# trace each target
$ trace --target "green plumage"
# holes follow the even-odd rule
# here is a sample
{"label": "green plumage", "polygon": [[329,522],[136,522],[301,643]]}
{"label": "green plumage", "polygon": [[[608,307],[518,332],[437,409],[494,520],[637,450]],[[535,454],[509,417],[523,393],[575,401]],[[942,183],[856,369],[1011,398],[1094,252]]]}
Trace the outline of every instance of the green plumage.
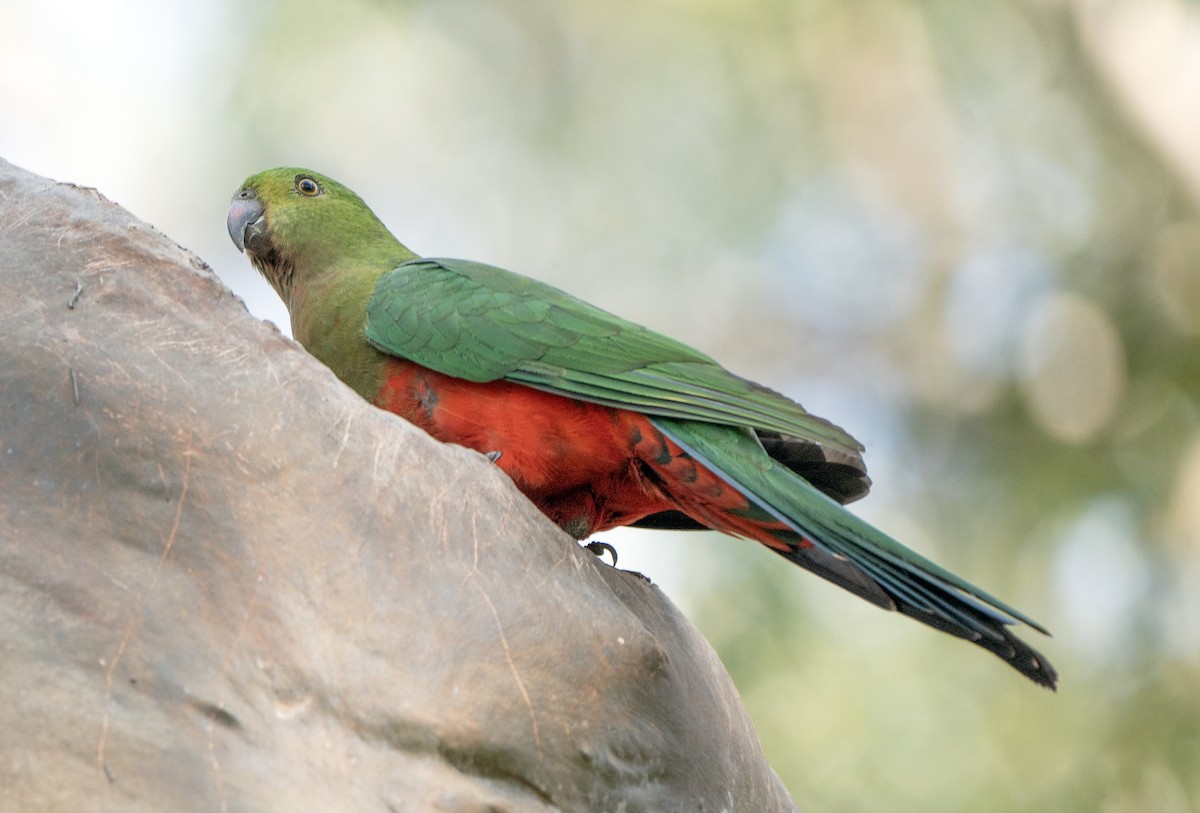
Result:
{"label": "green plumage", "polygon": [[380,349],[446,374],[479,382],[505,379],[560,394],[642,413],[773,431],[818,443],[853,456],[862,446],[847,433],[777,393],[729,373],[709,357],[681,343],[588,304],[552,286],[491,266],[462,260],[420,259],[404,263],[380,279],[368,309],[366,337]]}
{"label": "green plumage", "polygon": [[[357,195],[342,185],[307,170],[283,167],[250,177],[235,196],[228,215],[228,231],[288,303],[295,337],[369,400],[382,391],[391,356],[414,363],[418,372],[398,385],[403,391],[431,370],[457,380],[448,390],[503,381],[622,411],[604,414],[636,428],[626,441],[602,440],[601,457],[630,455],[595,479],[615,483],[635,470],[628,492],[643,500],[657,488],[675,502],[655,503],[639,515],[671,527],[706,524],[757,538],[792,560],[868,600],[985,647],[1040,684],[1053,687],[1058,676],[1048,662],[1006,629],[1017,620],[1045,633],[1032,619],[905,547],[852,514],[839,504],[862,495],[868,485],[855,438],[776,392],[734,375],[701,352],[585,303],[551,286],[487,265],[460,260],[419,258],[397,241]],[[545,429],[519,414],[522,452],[537,456]],[[470,390],[475,401],[462,405],[467,424],[497,389],[483,386]],[[556,455],[565,448],[584,461],[588,443],[558,437],[548,444]],[[633,448],[651,433],[660,445],[653,459],[639,458]],[[699,479],[698,463],[705,467],[712,492],[689,491],[688,478]],[[421,410],[437,413],[437,392],[423,391]],[[599,486],[598,500],[622,497]],[[557,491],[542,510],[554,510]]]}
{"label": "green plumage", "polygon": [[[915,608],[930,614],[944,613],[950,623],[980,636],[991,636],[995,633],[988,625],[979,623],[982,618],[1007,624],[1016,619],[1045,634],[1046,630],[1031,618],[906,547],[864,521],[767,456],[752,448],[754,440],[725,429],[690,421],[655,419],[654,423],[683,448],[729,478],[747,498],[828,553],[855,563],[890,593],[902,597]],[[979,599],[972,602],[961,594]]]}

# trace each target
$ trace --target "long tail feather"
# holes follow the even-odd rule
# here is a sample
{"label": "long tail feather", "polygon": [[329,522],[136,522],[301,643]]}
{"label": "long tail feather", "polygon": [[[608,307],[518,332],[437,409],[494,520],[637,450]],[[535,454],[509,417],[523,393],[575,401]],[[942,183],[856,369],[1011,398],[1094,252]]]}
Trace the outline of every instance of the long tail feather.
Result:
{"label": "long tail feather", "polygon": [[1053,690],[1058,673],[1042,655],[1009,632],[1008,626],[1019,621],[1047,635],[1046,630],[1026,615],[911,550],[846,510],[843,506],[764,453],[753,435],[710,424],[654,417],[653,424],[683,450],[735,488],[750,504],[739,516],[700,516],[718,529],[757,539],[792,561],[886,609],[894,609],[939,630],[973,642],[992,652],[1033,681]]}

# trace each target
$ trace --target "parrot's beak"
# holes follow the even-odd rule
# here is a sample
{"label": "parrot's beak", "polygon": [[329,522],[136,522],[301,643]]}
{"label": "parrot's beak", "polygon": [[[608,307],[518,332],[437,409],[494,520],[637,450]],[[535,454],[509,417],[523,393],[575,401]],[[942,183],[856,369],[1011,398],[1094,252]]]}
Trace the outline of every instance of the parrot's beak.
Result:
{"label": "parrot's beak", "polygon": [[239,251],[245,251],[248,245],[253,250],[254,239],[265,235],[264,207],[251,190],[242,190],[234,198],[227,215],[227,228],[230,236]]}

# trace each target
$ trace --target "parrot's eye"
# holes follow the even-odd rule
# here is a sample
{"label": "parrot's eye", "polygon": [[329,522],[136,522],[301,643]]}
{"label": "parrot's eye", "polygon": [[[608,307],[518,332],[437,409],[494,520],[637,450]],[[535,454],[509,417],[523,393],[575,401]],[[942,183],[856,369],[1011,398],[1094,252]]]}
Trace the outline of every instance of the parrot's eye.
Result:
{"label": "parrot's eye", "polygon": [[317,181],[307,176],[298,176],[295,181],[296,189],[303,195],[312,197],[320,194],[321,188]]}

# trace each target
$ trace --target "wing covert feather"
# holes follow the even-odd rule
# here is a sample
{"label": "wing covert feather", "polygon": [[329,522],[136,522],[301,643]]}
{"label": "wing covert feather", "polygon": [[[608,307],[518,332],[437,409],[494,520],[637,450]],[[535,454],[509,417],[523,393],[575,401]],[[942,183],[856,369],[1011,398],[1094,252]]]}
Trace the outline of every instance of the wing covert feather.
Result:
{"label": "wing covert feather", "polygon": [[845,431],[809,413],[787,397],[731,374],[707,355],[674,340],[588,304],[552,286],[484,264],[452,259],[419,259],[402,264],[380,279],[368,310],[366,337],[381,350],[452,376],[478,382],[506,379],[566,396],[667,417],[747,427],[795,436],[855,455],[863,447]]}

